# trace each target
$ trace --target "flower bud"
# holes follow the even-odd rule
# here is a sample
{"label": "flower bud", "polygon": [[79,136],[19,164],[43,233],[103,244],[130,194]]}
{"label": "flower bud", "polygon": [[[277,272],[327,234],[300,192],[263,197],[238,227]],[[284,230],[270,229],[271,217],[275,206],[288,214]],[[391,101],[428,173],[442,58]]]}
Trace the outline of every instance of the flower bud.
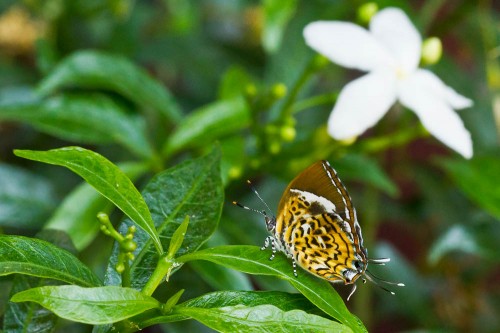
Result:
{"label": "flower bud", "polygon": [[280,128],[280,135],[283,140],[289,142],[294,140],[296,136],[296,129],[292,126],[286,125]]}
{"label": "flower bud", "polygon": [[136,242],[130,239],[126,239],[120,243],[120,246],[123,252],[132,252],[136,250],[137,246]]}
{"label": "flower bud", "polygon": [[442,44],[440,39],[436,37],[429,37],[423,41],[422,45],[422,49],[421,60],[423,65],[432,65],[437,63],[440,59],[442,55]]}
{"label": "flower bud", "polygon": [[319,54],[317,55],[316,55],[313,61],[313,66],[315,70],[319,70],[326,66],[330,63],[330,60],[324,56]]}
{"label": "flower bud", "polygon": [[349,146],[356,142],[357,138],[358,138],[357,136],[353,136],[353,137],[337,141],[341,144],[345,146]]}
{"label": "flower bud", "polygon": [[368,24],[373,16],[377,13],[379,9],[377,3],[373,2],[368,2],[358,7],[357,16],[360,23],[364,24]]}
{"label": "flower bud", "polygon": [[120,274],[124,272],[125,268],[125,265],[122,263],[120,263],[115,266],[116,271]]}
{"label": "flower bud", "polygon": [[242,168],[238,166],[232,166],[228,171],[228,177],[231,179],[236,179],[241,177],[242,172]]}
{"label": "flower bud", "polygon": [[279,84],[275,84],[271,89],[271,93],[274,98],[275,99],[277,100],[283,98],[287,93],[287,89],[286,85],[282,83],[277,83]]}
{"label": "flower bud", "polygon": [[275,141],[270,143],[268,148],[270,153],[274,155],[278,154],[281,150],[281,144],[279,142]]}
{"label": "flower bud", "polygon": [[245,88],[245,93],[246,97],[250,98],[254,98],[257,94],[257,87],[253,84],[248,84]]}

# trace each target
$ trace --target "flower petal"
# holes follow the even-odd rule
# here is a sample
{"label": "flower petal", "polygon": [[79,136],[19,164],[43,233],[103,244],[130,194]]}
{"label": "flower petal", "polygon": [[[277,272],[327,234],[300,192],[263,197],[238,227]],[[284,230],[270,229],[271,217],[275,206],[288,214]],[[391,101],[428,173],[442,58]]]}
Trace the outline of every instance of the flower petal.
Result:
{"label": "flower petal", "polygon": [[387,48],[388,52],[395,58],[398,64],[406,73],[410,73],[417,68],[421,57],[421,47],[422,41],[420,35],[406,14],[401,9],[390,7],[382,10],[375,15],[370,22],[370,30],[375,38],[383,45]]}
{"label": "flower petal", "polygon": [[413,75],[413,80],[417,80],[425,83],[426,90],[435,95],[439,98],[445,101],[454,109],[460,109],[469,107],[473,105],[473,101],[459,94],[454,90],[450,87],[446,86],[435,74],[428,70],[422,69],[418,69]]}
{"label": "flower petal", "polygon": [[348,22],[330,21],[319,21],[308,24],[303,31],[306,44],[332,61],[342,66],[367,71],[371,71],[377,68],[390,66],[395,64],[395,59],[392,58],[384,48],[368,31],[357,25]]}
{"label": "flower petal", "polygon": [[462,155],[467,158],[471,158],[473,154],[472,140],[470,134],[464,126],[463,122],[456,112],[452,108],[446,99],[446,96],[436,92],[434,86],[434,82],[430,80],[428,75],[416,75],[416,73],[400,83],[398,93],[401,103],[415,112],[426,129],[439,140]]}
{"label": "flower petal", "polygon": [[360,134],[377,123],[382,117],[396,101],[396,76],[390,72],[382,71],[377,71],[365,75],[351,82],[344,87],[340,93],[335,106],[328,120],[328,132],[334,139],[346,139]]}

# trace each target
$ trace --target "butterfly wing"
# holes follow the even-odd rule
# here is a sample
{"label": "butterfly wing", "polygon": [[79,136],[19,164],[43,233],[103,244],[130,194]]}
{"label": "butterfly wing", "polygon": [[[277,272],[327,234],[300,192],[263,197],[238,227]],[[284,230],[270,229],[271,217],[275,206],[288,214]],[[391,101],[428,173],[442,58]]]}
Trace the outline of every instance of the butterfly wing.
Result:
{"label": "butterfly wing", "polygon": [[327,161],[319,161],[311,166],[296,177],[289,185],[285,191],[280,202],[277,224],[277,236],[281,236],[283,243],[287,245],[294,256],[299,265],[313,273],[331,281],[342,280],[348,283],[355,281],[366,265],[366,251],[364,247],[360,228],[355,211],[348,193],[335,171]]}

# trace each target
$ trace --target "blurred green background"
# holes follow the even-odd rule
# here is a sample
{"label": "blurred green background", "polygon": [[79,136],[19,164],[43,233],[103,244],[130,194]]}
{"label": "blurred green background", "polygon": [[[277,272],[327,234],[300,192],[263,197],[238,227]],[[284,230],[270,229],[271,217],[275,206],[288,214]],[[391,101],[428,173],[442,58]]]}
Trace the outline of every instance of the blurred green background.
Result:
{"label": "blurred green background", "polygon": [[[223,171],[227,202],[217,231],[206,245],[233,244],[261,245],[267,235],[262,217],[230,205],[233,199],[261,210],[261,205],[245,184],[250,178],[262,196],[274,210],[287,183],[301,170],[318,159],[328,159],[344,181],[356,206],[367,248],[372,256],[391,257],[392,262],[376,270],[378,276],[407,284],[394,297],[371,285],[361,285],[348,305],[371,332],[500,332],[500,151],[499,147],[500,111],[500,2],[482,0],[375,1],[380,9],[393,5],[403,9],[424,37],[437,36],[443,43],[443,58],[429,68],[457,91],[474,100],[474,106],[459,113],[474,142],[474,158],[466,160],[420,130],[415,114],[397,105],[377,126],[351,144],[333,141],[326,133],[326,122],[340,88],[360,74],[330,63],[301,83],[302,74],[318,59],[303,41],[302,30],[307,23],[318,20],[341,20],[363,24],[357,10],[365,1],[289,0],[192,0],[135,1],[131,0],[0,0],[0,230],[4,233],[34,236],[41,229],[55,226],[79,237],[76,245],[80,258],[102,275],[111,249],[111,241],[96,232],[96,226],[71,233],[72,225],[54,218],[57,208],[81,181],[74,175],[61,169],[15,158],[12,149],[48,149],[77,144],[99,152],[114,162],[146,161],[148,173],[138,173],[136,184],[140,189],[156,172],[209,150],[217,140],[223,150]],[[86,49],[120,56],[148,72],[166,88],[182,114],[179,121],[169,121],[152,111],[146,96],[144,103],[105,84],[67,84],[63,93],[85,99],[88,94],[103,94],[118,104],[125,114],[145,128],[153,150],[161,153],[141,156],[137,146],[127,146],[127,137],[119,139],[61,133],[56,124],[32,115],[13,114],[34,101],[50,110],[47,96],[37,97],[37,90],[63,59]],[[219,273],[219,266],[197,262],[174,274],[171,283],[186,289],[186,300],[212,290],[245,289],[292,291],[292,287],[276,279],[246,276],[239,273]],[[152,332],[211,331],[196,322],[183,322],[147,329]],[[8,298],[9,278],[0,279],[2,301]],[[61,329],[91,331],[88,327],[63,322]],[[335,287],[344,296],[349,288]],[[111,216],[118,222],[122,217],[117,213]],[[109,129],[120,126],[108,122]]]}

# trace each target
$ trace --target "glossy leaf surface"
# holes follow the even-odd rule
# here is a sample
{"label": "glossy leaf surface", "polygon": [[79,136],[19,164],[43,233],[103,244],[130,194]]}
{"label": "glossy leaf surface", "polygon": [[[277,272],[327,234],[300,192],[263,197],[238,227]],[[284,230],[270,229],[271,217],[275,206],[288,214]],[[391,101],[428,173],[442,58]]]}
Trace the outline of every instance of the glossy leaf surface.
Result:
{"label": "glossy leaf surface", "polygon": [[79,175],[84,179],[100,193],[112,202],[128,216],[151,237],[156,249],[159,253],[163,252],[157,232],[154,227],[149,210],[144,200],[132,182],[118,167],[102,156],[94,152],[78,147],[68,147],[46,151],[15,150],[15,155],[33,160],[66,167]]}

